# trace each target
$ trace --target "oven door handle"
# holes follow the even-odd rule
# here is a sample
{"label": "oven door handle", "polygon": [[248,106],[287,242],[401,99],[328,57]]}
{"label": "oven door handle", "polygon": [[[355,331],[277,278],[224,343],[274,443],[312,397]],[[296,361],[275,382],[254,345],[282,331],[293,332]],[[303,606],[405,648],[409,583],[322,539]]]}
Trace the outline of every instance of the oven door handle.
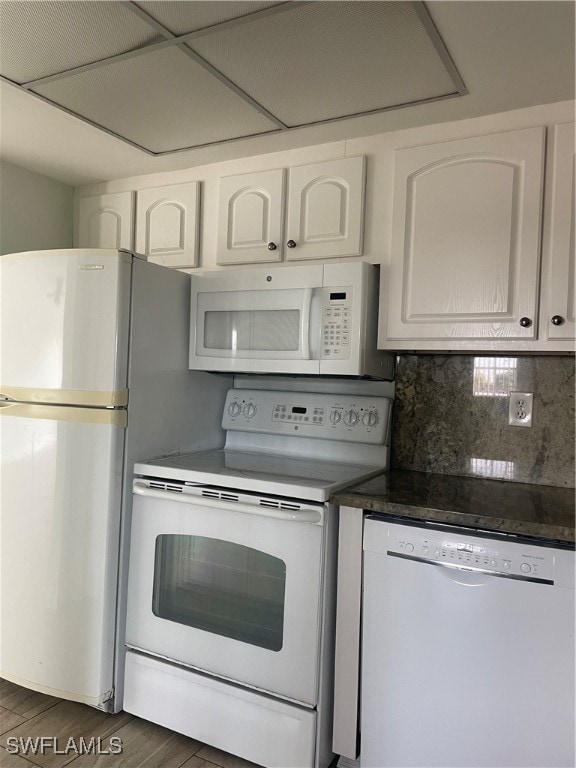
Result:
{"label": "oven door handle", "polygon": [[323,520],[322,509],[307,508],[294,510],[280,509],[209,498],[197,496],[183,492],[173,492],[155,489],[151,488],[143,483],[135,482],[133,486],[133,492],[140,496],[176,502],[228,511],[253,515],[280,520],[317,524],[321,524]]}

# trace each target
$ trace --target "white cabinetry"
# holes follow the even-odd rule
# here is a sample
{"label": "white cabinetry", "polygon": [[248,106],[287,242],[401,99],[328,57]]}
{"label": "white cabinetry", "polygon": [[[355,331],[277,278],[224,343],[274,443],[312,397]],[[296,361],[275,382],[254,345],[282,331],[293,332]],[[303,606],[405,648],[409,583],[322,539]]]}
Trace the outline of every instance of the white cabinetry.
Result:
{"label": "white cabinetry", "polygon": [[196,267],[198,263],[199,237],[199,209],[200,199],[199,182],[185,183],[117,193],[81,198],[78,207],[79,222],[77,248],[125,248],[146,255],[149,260],[169,267],[186,268]]}
{"label": "white cabinetry", "polygon": [[199,182],[186,183],[139,190],[137,194],[136,237],[136,251],[147,256],[150,261],[170,267],[183,268],[197,267],[198,260],[199,202]]}
{"label": "white cabinetry", "polygon": [[287,173],[282,169],[222,178],[220,184],[218,247],[217,263],[222,265],[290,260],[323,259],[358,255],[362,252],[365,157],[354,157],[290,168]]}
{"label": "white cabinetry", "polygon": [[573,341],[576,335],[575,286],[575,152],[575,123],[557,124],[550,132],[550,146],[547,181],[542,279],[542,294],[540,327],[542,337],[550,341],[563,340]]}
{"label": "white cabinetry", "polygon": [[79,202],[79,226],[77,247],[84,248],[133,249],[133,235],[134,215],[133,192],[122,192],[82,198]]}
{"label": "white cabinetry", "polygon": [[284,170],[279,169],[254,173],[225,177],[220,180],[219,214],[218,219],[218,252],[217,263],[222,265],[279,261],[282,257],[282,241],[284,206]]}
{"label": "white cabinetry", "polygon": [[292,260],[328,258],[362,255],[364,190],[365,182],[365,157],[354,157],[335,161],[291,168],[289,172],[288,201],[286,230],[287,259]]}
{"label": "white cabinetry", "polygon": [[[396,156],[391,264],[388,277],[382,269],[379,348],[401,350],[517,352],[573,352],[576,332],[575,281],[575,145],[574,122],[549,127],[544,202],[542,211],[545,128],[531,128],[464,140],[398,150]],[[540,237],[543,228],[541,260]]]}
{"label": "white cabinetry", "polygon": [[439,349],[464,349],[470,347],[470,340],[478,340],[488,350],[503,341],[510,349],[516,340],[532,340],[536,338],[544,136],[544,128],[530,128],[522,130],[405,149],[396,151],[392,247],[389,286],[383,285],[379,345],[384,348]]}

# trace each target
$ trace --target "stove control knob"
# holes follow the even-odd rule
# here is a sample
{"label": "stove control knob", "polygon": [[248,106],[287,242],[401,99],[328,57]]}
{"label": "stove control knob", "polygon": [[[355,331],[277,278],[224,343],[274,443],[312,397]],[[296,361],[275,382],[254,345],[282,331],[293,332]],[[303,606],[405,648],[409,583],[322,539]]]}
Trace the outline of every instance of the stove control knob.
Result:
{"label": "stove control knob", "polygon": [[365,413],[362,419],[363,424],[367,427],[371,427],[375,426],[378,422],[378,415],[377,411],[370,410]]}
{"label": "stove control knob", "polygon": [[531,565],[527,563],[522,563],[520,567],[523,574],[524,573],[530,573],[531,569]]}
{"label": "stove control knob", "polygon": [[338,424],[341,420],[341,412],[337,410],[335,410],[330,413],[330,421],[334,424]]}
{"label": "stove control knob", "polygon": [[244,408],[244,414],[246,418],[251,418],[255,415],[256,411],[256,406],[252,403],[248,403]]}
{"label": "stove control knob", "polygon": [[239,403],[236,401],[232,401],[234,402],[231,402],[228,408],[228,413],[231,417],[235,417],[239,415],[241,411],[241,407]]}
{"label": "stove control knob", "polygon": [[414,545],[411,543],[406,543],[405,546],[405,551],[409,553],[412,553],[414,550]]}
{"label": "stove control knob", "polygon": [[359,414],[352,409],[345,413],[343,418],[344,422],[347,426],[353,426],[357,424],[359,420]]}

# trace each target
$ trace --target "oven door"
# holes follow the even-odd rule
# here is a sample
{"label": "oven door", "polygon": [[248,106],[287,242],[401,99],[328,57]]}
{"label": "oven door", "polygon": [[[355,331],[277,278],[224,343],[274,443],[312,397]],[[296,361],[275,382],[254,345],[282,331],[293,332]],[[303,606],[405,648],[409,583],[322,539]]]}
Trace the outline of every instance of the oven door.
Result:
{"label": "oven door", "polygon": [[176,491],[156,490],[140,480],[135,481],[128,598],[127,639],[128,646],[310,705],[316,705],[318,686],[318,660],[323,564],[324,506],[306,503],[302,509],[288,511],[260,506],[256,496],[253,504],[200,497]]}

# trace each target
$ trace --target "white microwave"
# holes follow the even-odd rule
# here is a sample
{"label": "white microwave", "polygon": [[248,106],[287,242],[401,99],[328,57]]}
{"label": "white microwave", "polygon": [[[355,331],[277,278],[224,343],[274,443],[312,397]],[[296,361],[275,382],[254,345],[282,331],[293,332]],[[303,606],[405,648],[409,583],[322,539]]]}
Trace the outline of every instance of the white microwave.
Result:
{"label": "white microwave", "polygon": [[329,264],[220,271],[192,277],[190,346],[189,367],[193,370],[320,375],[363,376],[393,379],[394,356],[376,349],[378,308],[379,267],[364,262]]}

